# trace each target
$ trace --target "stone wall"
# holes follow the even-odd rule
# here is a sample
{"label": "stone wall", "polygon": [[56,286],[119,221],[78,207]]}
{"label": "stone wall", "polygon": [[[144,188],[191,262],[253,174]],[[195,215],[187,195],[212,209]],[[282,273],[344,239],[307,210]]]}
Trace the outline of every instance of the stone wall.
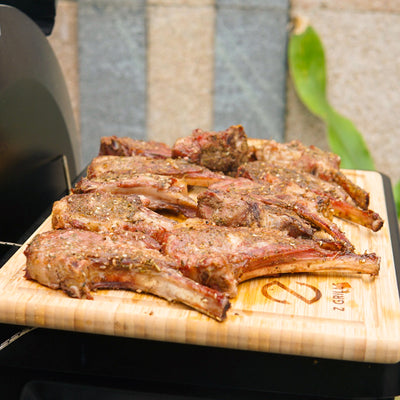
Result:
{"label": "stone wall", "polygon": [[397,114],[400,104],[400,41],[400,1],[339,0],[335,1],[313,0],[141,0],[87,0],[83,1],[59,0],[55,30],[50,37],[65,72],[77,118],[80,122],[84,164],[98,151],[98,139],[104,135],[116,135],[159,140],[172,144],[177,137],[189,134],[193,128],[222,129],[241,122],[250,136],[289,140],[295,138],[327,149],[324,125],[301,104],[294,91],[287,70],[286,49],[290,16],[308,17],[322,39],[327,58],[328,96],[333,106],[341,113],[351,119],[363,134],[376,162],[376,168],[396,181],[400,179],[400,165],[397,161],[397,149],[400,145],[400,123]]}

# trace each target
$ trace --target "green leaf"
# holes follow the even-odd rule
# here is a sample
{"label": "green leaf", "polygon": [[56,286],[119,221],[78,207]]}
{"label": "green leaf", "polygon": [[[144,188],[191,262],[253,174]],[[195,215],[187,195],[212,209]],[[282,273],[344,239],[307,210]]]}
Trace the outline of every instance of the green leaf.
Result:
{"label": "green leaf", "polygon": [[[293,33],[289,39],[288,54],[289,69],[297,93],[300,99],[311,112],[323,120],[327,127],[328,142],[332,151],[341,157],[341,167],[351,169],[375,170],[374,162],[362,135],[351,121],[334,110],[327,99],[326,92],[326,81],[325,58],[323,46],[316,31],[310,25],[300,33]],[[393,188],[395,202],[398,218],[400,218],[400,180]]]}
{"label": "green leaf", "polygon": [[310,111],[321,118],[325,118],[330,107],[326,100],[326,83],[324,50],[321,42],[316,32],[312,27],[308,27],[303,33],[291,36],[288,49],[289,53],[289,68],[298,94],[300,98]]}
{"label": "green leaf", "polygon": [[394,185],[393,189],[395,202],[397,213],[398,218],[400,218],[400,181],[399,181]]}
{"label": "green leaf", "polygon": [[374,170],[375,168],[373,160],[369,152],[362,136],[350,120],[332,110],[327,119],[328,138],[328,142],[332,151],[341,156],[341,167],[344,168],[351,169]]}
{"label": "green leaf", "polygon": [[316,32],[312,27],[308,26],[302,33],[296,34],[292,34],[289,41],[288,54],[289,68],[296,91],[300,99],[311,112],[322,119],[325,123],[327,127],[328,141],[332,151],[341,157],[343,168],[374,170],[374,163],[366,144],[361,134],[349,119],[341,115],[332,108],[326,96],[326,81],[325,58],[323,46]]}

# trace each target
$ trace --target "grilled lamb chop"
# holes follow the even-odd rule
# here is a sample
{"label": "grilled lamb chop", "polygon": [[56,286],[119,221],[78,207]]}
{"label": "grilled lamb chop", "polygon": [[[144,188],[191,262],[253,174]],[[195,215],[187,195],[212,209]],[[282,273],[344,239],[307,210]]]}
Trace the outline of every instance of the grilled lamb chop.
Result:
{"label": "grilled lamb chop", "polygon": [[214,171],[221,171],[225,173],[229,173],[236,170],[238,166],[247,161],[249,152],[247,142],[247,137],[242,126],[232,126],[224,131],[216,132],[212,131],[208,132],[198,129],[194,130],[191,136],[178,139],[172,149],[172,154],[174,158],[183,158],[197,164],[202,165]]}
{"label": "grilled lamb chop", "polygon": [[347,251],[333,251],[322,248],[316,241],[300,238],[294,238],[287,235],[283,231],[258,228],[237,227],[237,228],[217,226],[201,219],[190,219],[183,223],[178,224],[170,231],[164,233],[162,252],[176,260],[182,273],[202,284],[221,291],[232,297],[236,296],[238,283],[252,278],[287,273],[297,273],[327,271],[358,273],[378,275],[380,259],[374,253],[360,255]]}
{"label": "grilled lamb chop", "polygon": [[142,232],[156,239],[163,232],[172,228],[176,222],[157,213],[145,207],[139,197],[135,195],[119,195],[102,192],[92,192],[94,193],[76,194],[66,196],[53,204],[52,217],[52,221],[53,229],[61,229],[74,228],[100,232],[124,232],[128,231],[137,232]]}
{"label": "grilled lamb chop", "polygon": [[287,187],[291,186],[291,191],[297,192],[299,196],[308,197],[310,192],[318,195],[327,197],[332,208],[335,216],[358,224],[366,227],[376,232],[383,226],[383,220],[377,213],[371,210],[364,210],[356,206],[346,191],[340,186],[334,182],[325,181],[309,173],[287,168],[277,167],[269,163],[261,161],[254,161],[244,164],[238,168],[238,176],[245,177],[260,183],[266,183],[274,185],[284,185]]}
{"label": "grilled lamb chop", "polygon": [[225,178],[223,174],[211,171],[204,167],[194,164],[182,159],[154,159],[138,156],[125,157],[111,156],[99,156],[94,158],[88,167],[87,172],[87,178],[91,179],[96,178],[100,178],[104,176],[109,177],[114,176],[117,180],[121,175],[128,176],[146,174],[150,174],[168,176],[181,179],[188,185],[206,186]]}
{"label": "grilled lamb chop", "polygon": [[50,231],[36,236],[26,249],[25,254],[27,258],[26,271],[26,278],[36,281],[53,289],[61,289],[71,297],[92,299],[91,290],[102,289],[126,289],[153,294],[168,300],[182,303],[220,321],[224,320],[230,304],[225,294],[204,286],[182,275],[176,268],[176,261],[167,256],[163,256],[159,251],[147,248],[142,241],[128,239],[123,235],[108,236],[103,234],[87,231],[70,229]]}
{"label": "grilled lamb chop", "polygon": [[295,140],[287,143],[279,143],[273,140],[258,140],[252,142],[252,146],[256,159],[260,161],[265,161],[278,167],[294,169],[312,174],[324,180],[334,182],[341,186],[350,196],[355,201],[357,205],[363,209],[368,209],[369,201],[369,194],[346,177],[340,170],[340,157],[332,153],[324,151],[314,146],[305,146],[300,142]]}
{"label": "grilled lamb chop", "polygon": [[292,210],[271,204],[266,204],[260,201],[238,193],[215,190],[210,189],[201,193],[197,198],[198,202],[198,206],[197,215],[201,218],[211,221],[217,225],[236,227],[242,226],[253,227],[261,227],[280,230],[287,231],[289,235],[294,237],[301,236],[312,237],[315,231],[306,220],[300,217]]}
{"label": "grilled lamb chop", "polygon": [[80,180],[71,191],[76,194],[98,192],[107,192],[115,194],[135,194],[149,202],[148,207],[153,210],[168,210],[181,213],[188,217],[196,216],[197,202],[189,196],[186,183],[178,179],[171,177],[150,174],[132,175],[116,175],[110,172],[109,176],[103,176],[98,178],[88,179],[85,177]]}
{"label": "grilled lamb chop", "polygon": [[[259,225],[262,225],[262,218],[258,215],[262,204],[278,207],[284,210],[290,210],[291,214],[295,213],[310,224],[329,234],[336,241],[337,245],[341,245],[349,250],[353,250],[353,245],[335,223],[331,221],[331,210],[330,205],[326,198],[316,195],[310,196],[306,198],[300,196],[296,193],[291,192],[285,185],[263,185],[245,178],[231,178],[219,182],[212,185],[198,197],[198,216],[208,216],[214,213],[210,210],[211,206],[215,208],[213,219],[220,217],[218,210],[225,207],[229,207],[232,202],[237,201],[237,196],[239,196],[243,202],[237,205],[245,206],[245,210],[234,209],[233,213],[241,214],[250,213],[251,216],[246,218],[251,221],[259,221]],[[297,223],[297,229],[303,230],[306,234],[306,226]],[[252,205],[249,208],[246,204]],[[216,197],[219,201],[214,201]],[[257,203],[258,207],[253,206]]]}
{"label": "grilled lamb chop", "polygon": [[165,144],[160,142],[135,140],[128,137],[109,136],[111,137],[101,137],[99,155],[129,156],[137,155],[152,158],[170,158],[172,154],[171,148]]}

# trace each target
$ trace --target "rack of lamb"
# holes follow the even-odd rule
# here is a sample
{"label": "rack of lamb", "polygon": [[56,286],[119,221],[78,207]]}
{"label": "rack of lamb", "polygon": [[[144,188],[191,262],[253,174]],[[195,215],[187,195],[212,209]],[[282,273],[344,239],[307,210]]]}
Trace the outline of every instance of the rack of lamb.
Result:
{"label": "rack of lamb", "polygon": [[220,132],[196,130],[189,136],[179,139],[170,147],[163,143],[141,141],[113,136],[101,138],[99,155],[92,160],[85,176],[75,186],[69,195],[54,203],[52,215],[53,230],[37,235],[26,249],[26,277],[54,289],[62,289],[68,296],[91,299],[91,291],[101,289],[124,289],[153,294],[169,301],[181,303],[219,321],[226,320],[231,298],[236,296],[242,282],[253,278],[295,273],[339,273],[379,275],[380,257],[374,253],[359,253],[334,218],[338,218],[372,232],[379,232],[384,222],[377,212],[369,209],[369,193],[350,180],[340,168],[340,158],[336,155],[299,142],[279,143],[272,140],[248,138],[242,126],[237,125]]}

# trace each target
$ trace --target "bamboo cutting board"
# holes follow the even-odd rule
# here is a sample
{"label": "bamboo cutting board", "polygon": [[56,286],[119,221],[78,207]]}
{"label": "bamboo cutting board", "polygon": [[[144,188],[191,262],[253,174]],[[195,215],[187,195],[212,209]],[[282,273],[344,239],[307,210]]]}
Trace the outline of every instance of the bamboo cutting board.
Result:
{"label": "bamboo cutting board", "polygon": [[[52,290],[24,278],[25,258],[22,247],[0,270],[0,322],[75,331],[239,349],[327,358],[384,363],[395,363],[400,361],[400,308],[393,250],[400,243],[392,243],[385,199],[383,178],[378,172],[346,171],[350,178],[371,193],[371,209],[378,212],[385,221],[384,227],[376,233],[355,225],[337,220],[338,225],[344,230],[359,252],[376,252],[381,258],[381,269],[378,277],[340,274],[303,274],[257,279],[240,284],[237,298],[233,300],[226,322],[220,323],[182,305],[171,303],[153,296],[120,290],[100,290],[94,293],[94,300],[72,299],[60,291]],[[37,231],[42,232],[51,229],[50,216]]]}

